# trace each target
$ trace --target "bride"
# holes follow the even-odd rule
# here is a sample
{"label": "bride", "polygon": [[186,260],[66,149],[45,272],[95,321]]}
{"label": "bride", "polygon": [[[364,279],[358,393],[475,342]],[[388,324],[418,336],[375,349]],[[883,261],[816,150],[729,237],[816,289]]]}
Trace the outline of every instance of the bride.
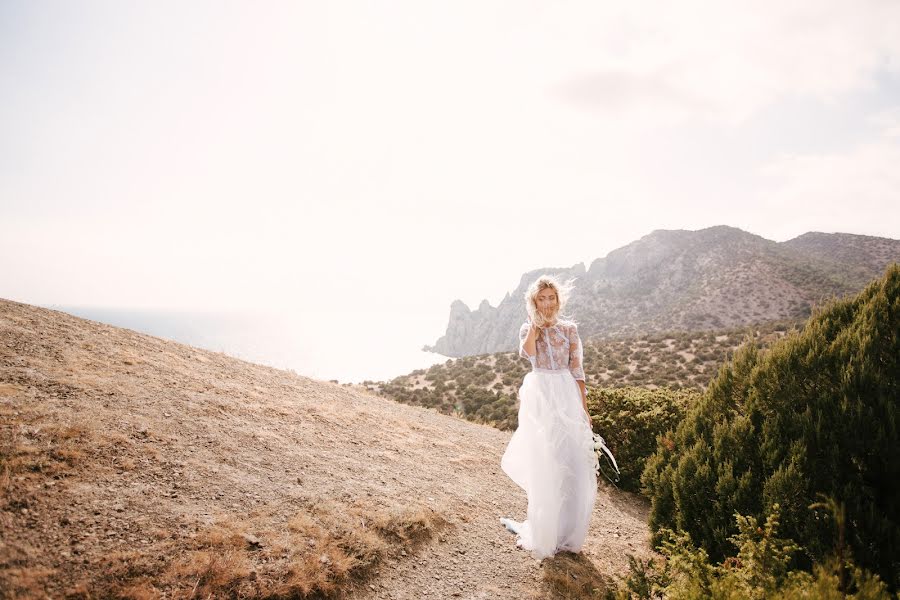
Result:
{"label": "bride", "polygon": [[514,433],[501,460],[501,468],[527,495],[527,515],[523,523],[502,517],[500,522],[517,535],[517,546],[530,551],[533,557],[540,560],[562,550],[579,553],[585,540],[597,492],[591,418],[587,408],[582,346],[575,322],[561,318],[571,287],[570,283],[562,284],[551,276],[540,276],[526,291],[525,300],[528,319],[519,330],[519,354],[530,361],[533,370],[526,374],[519,390],[518,428]]}

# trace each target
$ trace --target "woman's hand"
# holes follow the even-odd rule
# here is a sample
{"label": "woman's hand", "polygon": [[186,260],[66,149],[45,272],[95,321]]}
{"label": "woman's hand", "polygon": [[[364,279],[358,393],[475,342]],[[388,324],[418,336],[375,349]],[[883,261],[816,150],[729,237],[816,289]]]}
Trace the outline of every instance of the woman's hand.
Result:
{"label": "woman's hand", "polygon": [[587,388],[581,380],[576,380],[579,385],[579,389],[582,399],[582,403],[584,412],[586,416],[589,425],[593,430],[592,417],[589,411],[587,403]]}

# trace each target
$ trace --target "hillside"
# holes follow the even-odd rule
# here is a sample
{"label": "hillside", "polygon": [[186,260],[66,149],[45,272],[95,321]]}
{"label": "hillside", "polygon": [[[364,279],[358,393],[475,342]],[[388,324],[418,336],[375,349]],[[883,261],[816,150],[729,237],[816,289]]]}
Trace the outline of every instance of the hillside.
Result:
{"label": "hillside", "polygon": [[[709,380],[746,340],[751,339],[758,348],[764,348],[783,337],[792,329],[802,329],[803,322],[776,321],[749,327],[689,332],[668,331],[639,337],[595,338],[584,342],[584,368],[588,387],[618,388],[627,387],[687,389],[704,390]],[[513,351],[450,359],[427,369],[419,369],[385,382],[362,382],[366,388],[399,402],[427,407],[506,430],[514,430],[517,425],[518,389],[525,375],[531,368],[530,363]]]}
{"label": "hillside", "polygon": [[627,572],[627,553],[648,556],[647,507],[640,499],[602,484],[583,558],[562,556],[539,564],[514,545],[514,538],[498,525],[498,516],[523,517],[527,500],[498,467],[510,433],[384,399],[364,390],[318,381],[211,352],[25,304],[0,299],[0,592],[7,598],[277,597],[440,598],[548,598],[574,567],[595,582]]}
{"label": "hillside", "polygon": [[566,311],[578,320],[582,338],[640,337],[667,331],[694,331],[732,328],[773,321],[806,319],[812,306],[832,297],[842,297],[859,292],[868,282],[882,274],[887,265],[900,260],[900,240],[839,233],[830,234],[810,232],[781,244],[727,225],[697,230],[657,230],[592,262],[588,269],[580,263],[569,268],[542,268],[523,274],[517,287],[494,308],[486,300],[474,311],[457,299],[451,305],[446,334],[426,348],[453,358],[514,350],[519,328],[525,317],[523,296],[528,285],[542,273],[555,274],[564,280],[577,277],[575,290]]}

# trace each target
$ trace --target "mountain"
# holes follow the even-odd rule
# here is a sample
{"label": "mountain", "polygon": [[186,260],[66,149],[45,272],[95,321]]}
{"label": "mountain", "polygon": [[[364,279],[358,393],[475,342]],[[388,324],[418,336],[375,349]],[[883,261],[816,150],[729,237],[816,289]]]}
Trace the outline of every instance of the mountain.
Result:
{"label": "mountain", "polygon": [[0,598],[454,598],[554,598],[547,587],[577,571],[580,581],[607,581],[628,571],[627,553],[650,557],[645,501],[601,484],[583,556],[537,563],[499,523],[499,516],[525,518],[526,496],[498,467],[510,433],[378,397],[354,386],[334,384],[58,312],[0,298]]}
{"label": "mountain", "polygon": [[[802,323],[788,322],[771,322],[743,328],[652,334],[645,336],[587,340],[584,345],[584,368],[589,394],[591,388],[660,388],[704,390],[710,380],[737,349],[749,341],[762,350],[795,329],[802,329]],[[531,365],[514,352],[499,352],[452,359],[381,382],[362,382],[366,387],[390,399],[407,404],[426,407],[505,430],[514,430],[518,423],[518,390]]]}
{"label": "mountain", "polygon": [[582,262],[569,268],[541,268],[524,274],[515,290],[494,307],[485,301],[474,312],[458,299],[452,303],[446,334],[425,350],[456,357],[515,350],[518,330],[525,318],[524,294],[529,284],[542,274],[553,274],[564,280],[576,277],[575,287],[566,312],[577,320],[582,337],[611,338],[680,330],[692,331],[739,327],[754,323],[805,319],[813,306],[831,297],[842,297],[859,291],[893,262],[900,261],[900,240],[850,234],[809,232],[786,242],[775,242],[731,226],[716,226],[699,230],[657,230],[593,262],[586,270]]}

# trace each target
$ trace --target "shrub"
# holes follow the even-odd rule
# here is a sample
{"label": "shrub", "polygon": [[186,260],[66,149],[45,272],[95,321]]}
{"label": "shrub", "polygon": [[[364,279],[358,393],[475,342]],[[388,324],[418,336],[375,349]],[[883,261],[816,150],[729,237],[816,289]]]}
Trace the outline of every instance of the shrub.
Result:
{"label": "shrub", "polygon": [[688,407],[699,398],[698,392],[678,391],[662,388],[652,390],[636,387],[617,388],[588,388],[588,408],[592,415],[596,431],[602,435],[615,456],[621,472],[620,487],[635,492],[640,488],[640,477],[646,461],[656,448],[657,436],[671,434],[671,430],[682,420]]}
{"label": "shrub", "polygon": [[650,525],[656,542],[663,527],[685,532],[716,561],[726,557],[735,528],[729,516],[737,512],[758,518],[780,504],[784,533],[804,547],[802,559],[808,565],[824,556],[831,543],[817,521],[818,515],[805,509],[819,492],[839,499],[846,505],[847,521],[856,524],[847,542],[860,565],[880,575],[895,590],[900,583],[900,466],[896,453],[900,443],[900,415],[897,403],[900,381],[900,264],[895,264],[853,299],[833,300],[814,313],[802,332],[792,332],[762,353],[750,342],[738,350],[730,363],[724,364],[701,398],[678,427],[670,444],[658,444],[656,453],[649,460],[641,480],[651,501]]}
{"label": "shrub", "polygon": [[[606,594],[608,600],[656,599],[679,600],[892,600],[887,588],[878,576],[855,565],[851,557],[842,557],[840,548],[823,562],[815,564],[811,573],[800,570],[789,570],[792,555],[801,548],[791,540],[778,537],[779,507],[775,503],[763,526],[759,525],[755,518],[734,514],[738,533],[730,538],[738,552],[716,565],[711,564],[705,549],[694,546],[688,534],[664,529],[660,550],[666,559],[662,568],[656,567],[654,560],[640,561],[629,555],[629,573],[619,588]],[[843,510],[833,500],[829,500],[829,509]]]}

